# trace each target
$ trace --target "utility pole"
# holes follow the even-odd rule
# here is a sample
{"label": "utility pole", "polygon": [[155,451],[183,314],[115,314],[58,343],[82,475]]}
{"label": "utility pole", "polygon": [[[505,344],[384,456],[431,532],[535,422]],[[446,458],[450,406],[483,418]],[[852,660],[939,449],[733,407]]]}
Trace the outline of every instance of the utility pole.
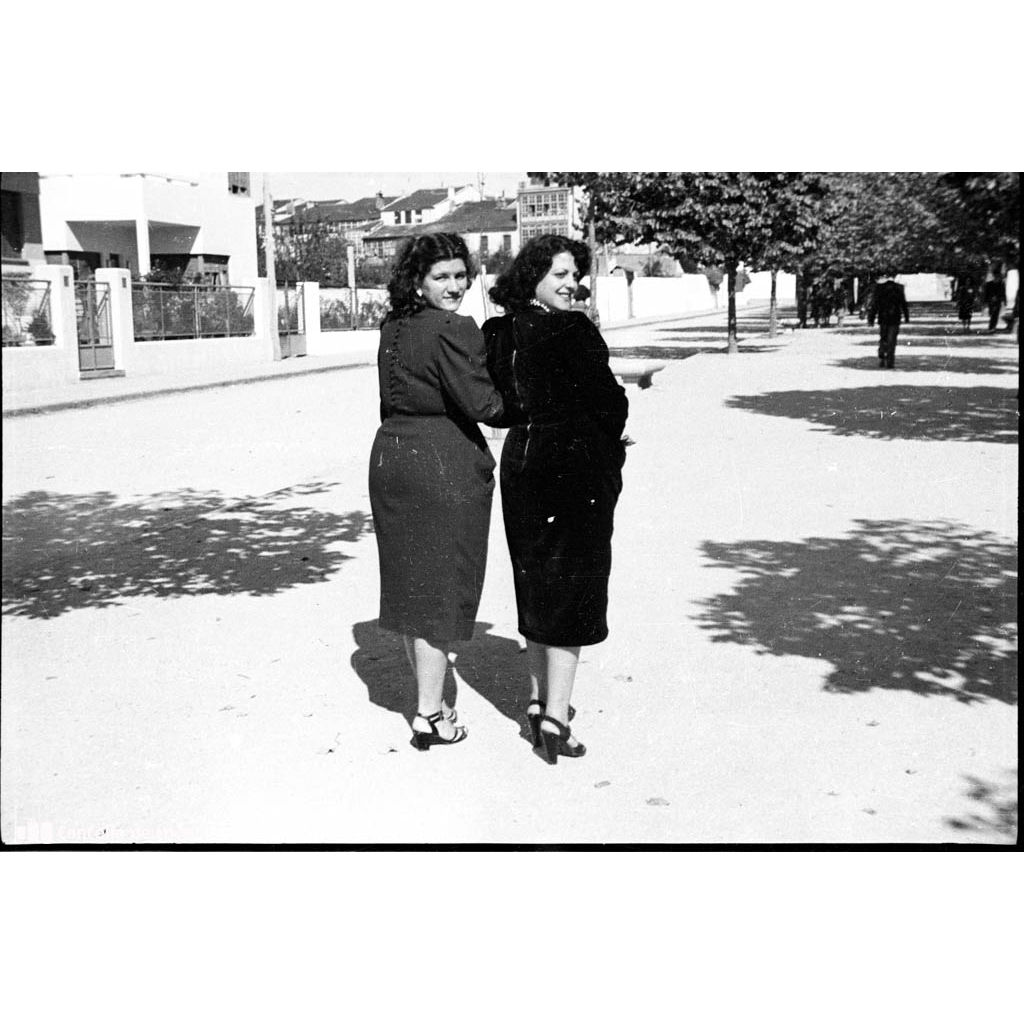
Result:
{"label": "utility pole", "polygon": [[590,290],[590,300],[591,308],[596,315],[597,311],[597,281],[599,265],[599,258],[596,241],[596,205],[594,193],[588,193],[588,220],[589,246],[591,251],[592,267],[590,278],[591,285]]}
{"label": "utility pole", "polygon": [[489,317],[490,311],[488,303],[486,273],[486,259],[483,253],[484,227],[483,221],[484,179],[482,172],[477,172],[477,189],[479,198],[478,213],[478,229],[479,247],[478,251],[479,261],[479,282],[481,291],[483,315],[485,319]]}
{"label": "utility pole", "polygon": [[350,305],[350,330],[355,331],[358,326],[358,302],[356,282],[355,255],[355,247],[350,245],[346,247],[347,267],[347,283],[349,291]]}
{"label": "utility pole", "polygon": [[279,362],[282,358],[281,343],[278,329],[277,306],[277,294],[275,268],[275,249],[273,227],[273,212],[272,197],[269,190],[268,177],[264,171],[263,182],[264,229],[264,248],[269,295],[269,313],[271,338],[273,345],[273,360]]}

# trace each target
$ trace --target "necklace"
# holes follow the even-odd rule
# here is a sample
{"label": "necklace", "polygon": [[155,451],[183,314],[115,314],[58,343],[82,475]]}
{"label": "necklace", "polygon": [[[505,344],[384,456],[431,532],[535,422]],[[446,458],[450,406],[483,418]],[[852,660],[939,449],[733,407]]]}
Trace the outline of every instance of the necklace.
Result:
{"label": "necklace", "polygon": [[551,308],[539,300],[535,298],[530,300],[530,305],[540,309],[547,313],[552,311]]}

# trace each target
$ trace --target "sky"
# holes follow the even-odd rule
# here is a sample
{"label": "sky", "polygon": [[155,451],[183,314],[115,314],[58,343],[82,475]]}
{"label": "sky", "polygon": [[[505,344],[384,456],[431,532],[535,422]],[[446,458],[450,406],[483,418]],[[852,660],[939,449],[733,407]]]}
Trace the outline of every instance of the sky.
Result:
{"label": "sky", "polygon": [[[526,171],[398,171],[322,172],[272,171],[266,173],[272,197],[276,199],[297,198],[312,200],[342,199],[349,202],[381,192],[387,196],[398,196],[423,188],[437,188],[455,185],[475,184],[479,175],[483,175],[485,195],[515,195],[518,183],[526,180]],[[252,180],[253,194],[259,203],[262,198],[263,173],[255,173]]]}

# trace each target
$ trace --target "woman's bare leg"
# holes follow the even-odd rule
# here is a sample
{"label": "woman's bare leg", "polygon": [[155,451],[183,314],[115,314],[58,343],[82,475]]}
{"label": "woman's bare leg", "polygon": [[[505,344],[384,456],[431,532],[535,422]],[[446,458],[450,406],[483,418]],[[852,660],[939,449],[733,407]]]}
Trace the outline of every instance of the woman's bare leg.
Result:
{"label": "woman's bare leg", "polygon": [[[568,726],[569,708],[579,657],[580,647],[567,647],[545,646],[546,653],[547,715]],[[552,732],[557,731],[550,723],[542,722],[541,726],[542,730]],[[570,745],[575,746],[575,740],[570,740]]]}
{"label": "woman's bare leg", "polygon": [[[422,638],[405,637],[406,649],[414,668],[417,681],[418,696],[417,715],[427,717],[442,710],[442,692],[448,665],[448,654],[446,649]],[[447,739],[453,737],[455,728],[446,718],[437,724],[438,734]]]}
{"label": "woman's bare leg", "polygon": [[530,702],[547,702],[547,646],[527,639],[527,657],[530,680]]}

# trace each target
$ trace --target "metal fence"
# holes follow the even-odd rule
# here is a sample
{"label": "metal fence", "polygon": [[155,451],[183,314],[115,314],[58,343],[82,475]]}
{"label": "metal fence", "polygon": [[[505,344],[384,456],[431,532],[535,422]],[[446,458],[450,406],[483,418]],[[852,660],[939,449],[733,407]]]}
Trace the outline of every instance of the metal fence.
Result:
{"label": "metal fence", "polygon": [[10,347],[50,346],[54,344],[55,336],[53,331],[51,303],[51,282],[26,278],[3,278],[2,283],[2,346]]}
{"label": "metal fence", "polygon": [[254,288],[210,285],[177,285],[150,283],[133,283],[133,318],[135,341],[244,336],[254,335]]}
{"label": "metal fence", "polygon": [[[344,289],[332,289],[330,293],[325,295],[322,289],[320,297],[320,323],[321,331],[346,331],[356,329],[378,329],[388,307],[385,290],[356,289],[355,291]],[[355,306],[355,315],[353,318],[353,302]]]}
{"label": "metal fence", "polygon": [[286,283],[278,292],[278,302],[277,311],[279,335],[305,335],[304,310],[304,289],[302,283],[294,284]]}

